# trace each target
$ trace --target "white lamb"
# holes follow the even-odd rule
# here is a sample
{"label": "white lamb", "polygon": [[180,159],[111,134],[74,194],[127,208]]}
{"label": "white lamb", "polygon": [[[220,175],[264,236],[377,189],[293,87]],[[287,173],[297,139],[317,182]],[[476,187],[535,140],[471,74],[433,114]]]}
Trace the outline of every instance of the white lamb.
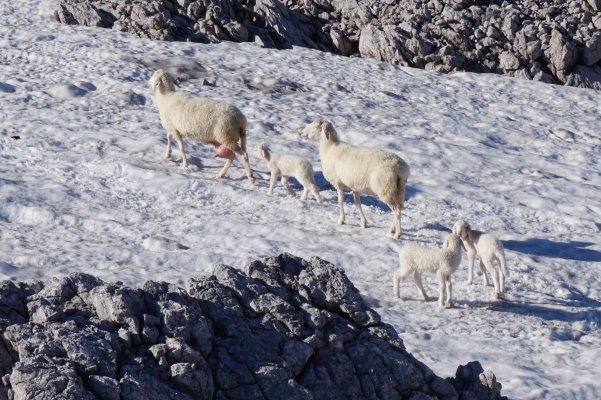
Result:
{"label": "white lamb", "polygon": [[300,132],[302,137],[320,141],[319,152],[323,174],[326,179],[337,189],[340,214],[338,224],[343,224],[345,220],[343,198],[345,189],[351,189],[361,220],[361,225],[366,229],[367,221],[361,209],[360,194],[376,195],[393,210],[393,220],[388,230],[396,239],[400,238],[401,230],[401,212],[404,206],[405,189],[409,173],[409,167],[405,161],[394,154],[377,149],[353,146],[339,140],[338,135],[331,123],[319,117]]}
{"label": "white lamb", "polygon": [[273,153],[268,146],[264,144],[256,145],[252,157],[265,160],[271,172],[269,189],[268,194],[273,194],[273,190],[278,177],[282,175],[282,182],[291,196],[296,198],[296,192],[289,186],[288,177],[294,177],[303,187],[303,191],[301,196],[301,200],[306,200],[310,191],[319,204],[322,201],[314,180],[314,174],[313,169],[309,161],[293,155]]}
{"label": "white lamb", "polygon": [[187,169],[188,161],[184,149],[183,136],[202,142],[216,147],[215,157],[226,158],[226,163],[216,177],[223,178],[232,164],[236,153],[241,155],[249,181],[253,184],[254,179],[246,150],[246,126],[247,120],[240,110],[233,106],[225,103],[203,98],[196,98],[175,90],[176,82],[173,76],[166,71],[159,69],[152,76],[149,82],[152,89],[154,90],[162,124],[167,131],[167,146],[165,158],[170,160],[171,154],[171,142],[172,136],[177,141],[182,157],[182,167]]}
{"label": "white lamb", "polygon": [[[489,283],[484,267],[492,274],[494,285],[496,298],[501,297],[504,290],[504,285],[505,277],[509,277],[509,272],[506,266],[503,243],[492,235],[471,229],[470,225],[462,220],[458,220],[453,227],[453,232],[460,237],[464,245],[468,255],[469,263],[468,284],[473,284],[473,268],[476,255],[480,258],[479,267],[484,276],[484,285],[488,287]],[[496,260],[500,267],[498,272],[493,263]]]}
{"label": "white lamb", "polygon": [[[450,234],[446,237],[441,249],[431,248],[410,244],[403,246],[399,253],[399,259],[400,269],[394,273],[394,296],[400,299],[399,288],[400,282],[410,274],[413,273],[415,282],[419,290],[425,301],[427,301],[428,297],[423,287],[421,276],[422,272],[431,272],[436,273],[439,283],[439,307],[453,308],[451,275],[456,271],[460,264],[462,255],[462,246],[460,238],[456,235]],[[444,300],[445,292],[446,290],[446,306]]]}

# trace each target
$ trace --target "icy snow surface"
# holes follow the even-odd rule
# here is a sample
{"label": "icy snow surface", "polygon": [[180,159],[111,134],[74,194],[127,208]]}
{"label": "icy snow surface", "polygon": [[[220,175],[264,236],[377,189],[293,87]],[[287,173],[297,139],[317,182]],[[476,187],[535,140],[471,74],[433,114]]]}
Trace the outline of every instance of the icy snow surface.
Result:
{"label": "icy snow surface", "polygon": [[[25,279],[58,276],[77,271],[91,272],[105,279],[140,285],[147,279],[172,281],[184,285],[187,277],[204,274],[217,262],[242,267],[249,258],[287,251],[303,257],[317,255],[344,268],[371,305],[399,331],[408,349],[442,376],[452,375],[458,365],[476,359],[496,373],[506,395],[518,399],[601,399],[601,175],[601,93],[488,75],[461,74],[445,75],[387,65],[371,60],[345,58],[299,48],[283,51],[261,49],[252,44],[207,45],[145,41],[110,30],[58,25],[52,17],[55,0],[0,1],[0,228],[0,279]],[[325,204],[289,198],[279,182],[274,196],[266,196],[269,173],[263,161],[251,160],[258,176],[256,188],[250,188],[238,159],[224,180],[214,178],[224,161],[212,158],[213,146],[187,142],[191,165],[187,171],[181,170],[179,152],[174,145],[172,162],[163,158],[166,140],[147,80],[158,66],[170,67],[186,77],[181,90],[236,104],[249,118],[249,147],[268,141],[274,150],[308,157],[315,167]],[[387,208],[374,198],[363,198],[370,228],[362,229],[350,195],[346,196],[347,225],[337,225],[337,197],[320,172],[317,143],[300,141],[298,131],[319,114],[330,119],[346,142],[386,149],[402,156],[411,167],[401,242],[384,235],[391,217]],[[467,285],[467,256],[454,278],[455,309],[439,310],[435,301],[422,302],[411,278],[401,285],[402,301],[392,299],[392,275],[397,266],[397,250],[404,242],[440,246],[442,237],[459,217],[469,221],[474,228],[492,232],[504,241],[510,274],[504,301],[492,301],[479,271],[472,286]],[[427,276],[425,283],[433,300],[437,293],[435,276]],[[203,78],[216,86],[201,86]]]}

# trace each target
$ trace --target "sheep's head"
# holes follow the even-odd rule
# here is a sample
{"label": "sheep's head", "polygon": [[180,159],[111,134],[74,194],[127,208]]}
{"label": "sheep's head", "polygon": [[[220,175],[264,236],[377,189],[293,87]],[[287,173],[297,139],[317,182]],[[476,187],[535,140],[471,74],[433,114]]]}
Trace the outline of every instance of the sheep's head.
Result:
{"label": "sheep's head", "polygon": [[315,140],[323,140],[321,139],[337,141],[338,139],[337,134],[332,124],[328,121],[320,117],[312,122],[303,129],[300,134],[301,138]]}
{"label": "sheep's head", "polygon": [[269,160],[270,155],[270,151],[269,147],[265,144],[258,144],[254,149],[252,154],[253,158],[258,159],[262,159]]}
{"label": "sheep's head", "polygon": [[452,230],[453,234],[457,235],[458,236],[463,240],[467,240],[470,238],[471,234],[471,229],[469,224],[463,220],[458,220],[454,225]]}
{"label": "sheep's head", "polygon": [[150,86],[154,91],[158,91],[162,94],[169,92],[175,91],[175,87],[177,83],[176,79],[168,72],[162,69],[159,69],[153,74],[149,81]]}
{"label": "sheep's head", "polygon": [[459,236],[453,233],[452,233],[448,235],[447,235],[443,243],[442,248],[454,250],[454,249],[458,249],[460,247],[464,249],[465,251],[465,248]]}

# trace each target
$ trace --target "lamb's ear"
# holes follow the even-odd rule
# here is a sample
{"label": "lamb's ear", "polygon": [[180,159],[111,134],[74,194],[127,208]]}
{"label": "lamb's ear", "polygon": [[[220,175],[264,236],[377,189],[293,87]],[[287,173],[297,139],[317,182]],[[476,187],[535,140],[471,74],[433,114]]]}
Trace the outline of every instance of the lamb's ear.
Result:
{"label": "lamb's ear", "polygon": [[456,223],[452,229],[452,233],[456,235],[460,236],[459,228]]}
{"label": "lamb's ear", "polygon": [[466,231],[466,237],[468,238],[470,242],[473,242],[474,238],[473,232],[472,231],[469,225],[467,225],[465,229]]}
{"label": "lamb's ear", "polygon": [[178,87],[182,87],[180,86],[182,81],[181,78],[177,77],[179,78],[175,78],[174,80],[174,84]]}
{"label": "lamb's ear", "polygon": [[268,148],[266,148],[266,146],[262,144],[260,147],[261,153],[264,159],[268,159],[269,157],[268,152]]}
{"label": "lamb's ear", "polygon": [[443,243],[442,248],[448,248],[449,246],[448,239],[445,239]]}

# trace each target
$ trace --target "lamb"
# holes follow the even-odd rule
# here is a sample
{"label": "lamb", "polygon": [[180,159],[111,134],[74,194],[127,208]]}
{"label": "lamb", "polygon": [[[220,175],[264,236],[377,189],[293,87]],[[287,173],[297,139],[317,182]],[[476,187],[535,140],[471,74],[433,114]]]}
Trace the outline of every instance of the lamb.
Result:
{"label": "lamb", "polygon": [[[425,302],[428,297],[423,287],[421,276],[422,272],[432,272],[436,273],[439,283],[439,307],[453,308],[452,296],[451,289],[452,289],[451,276],[457,269],[460,265],[462,254],[462,244],[460,238],[454,234],[448,234],[443,243],[442,249],[428,248],[411,244],[403,246],[399,253],[399,259],[400,269],[394,273],[394,296],[400,299],[399,288],[400,282],[411,273],[413,273],[415,282]],[[444,300],[446,290],[446,305]]]}
{"label": "lamb", "polygon": [[242,158],[248,179],[254,185],[254,179],[246,150],[246,128],[247,120],[240,110],[231,105],[204,98],[196,98],[180,92],[176,92],[175,87],[177,83],[173,76],[166,71],[159,69],[152,76],[149,82],[152,89],[154,90],[162,124],[167,131],[167,147],[165,155],[166,160],[171,158],[171,139],[175,137],[182,157],[182,168],[187,168],[189,164],[184,149],[183,136],[205,143],[214,145],[216,149],[215,157],[220,157],[226,159],[225,165],[218,174],[217,178],[223,178],[233,162],[235,154],[239,154]]}
{"label": "lamb", "polygon": [[[467,252],[469,263],[468,284],[473,284],[473,268],[476,255],[480,258],[479,267],[484,275],[484,285],[488,287],[489,283],[484,267],[492,274],[494,285],[496,298],[501,297],[504,290],[504,286],[505,278],[509,276],[509,272],[506,266],[503,243],[492,235],[471,229],[470,225],[462,220],[458,220],[453,227],[453,232],[460,237]],[[492,263],[496,260],[500,267],[498,271]]]}
{"label": "lamb", "polygon": [[296,198],[296,192],[289,186],[288,177],[294,177],[303,187],[303,191],[301,196],[301,200],[306,200],[310,191],[319,204],[322,202],[319,192],[315,184],[313,169],[309,161],[296,156],[285,154],[279,154],[271,151],[268,146],[264,144],[256,145],[252,157],[265,160],[271,172],[268,194],[273,194],[273,190],[278,177],[282,175],[282,182],[291,196]]}
{"label": "lamb", "polygon": [[394,154],[377,149],[353,146],[339,140],[338,134],[331,123],[321,118],[317,118],[302,130],[301,137],[320,141],[319,152],[323,174],[326,178],[337,190],[340,213],[338,223],[344,225],[345,219],[343,200],[344,190],[348,189],[352,191],[355,203],[359,213],[362,227],[367,228],[367,221],[361,208],[360,194],[376,195],[393,211],[393,219],[388,231],[398,240],[401,236],[401,211],[404,207],[405,188],[409,174],[409,167],[405,161]]}

